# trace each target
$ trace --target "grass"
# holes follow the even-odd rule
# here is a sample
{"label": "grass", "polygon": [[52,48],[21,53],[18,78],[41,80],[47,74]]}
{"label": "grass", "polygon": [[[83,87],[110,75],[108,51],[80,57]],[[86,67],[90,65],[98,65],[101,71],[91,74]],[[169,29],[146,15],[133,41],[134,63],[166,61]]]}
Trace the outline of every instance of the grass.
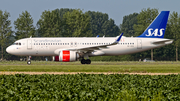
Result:
{"label": "grass", "polygon": [[43,61],[32,61],[32,63],[31,65],[27,65],[25,61],[2,61],[4,62],[0,62],[0,71],[17,71],[36,72],[128,72],[132,73],[133,72],[137,72],[142,73],[142,72],[161,73],[180,73],[180,62],[165,61],[155,62],[137,62],[133,61],[113,62],[98,62],[92,61],[92,64],[88,65],[83,65],[79,63],[81,62],[55,62],[47,61],[49,62]]}

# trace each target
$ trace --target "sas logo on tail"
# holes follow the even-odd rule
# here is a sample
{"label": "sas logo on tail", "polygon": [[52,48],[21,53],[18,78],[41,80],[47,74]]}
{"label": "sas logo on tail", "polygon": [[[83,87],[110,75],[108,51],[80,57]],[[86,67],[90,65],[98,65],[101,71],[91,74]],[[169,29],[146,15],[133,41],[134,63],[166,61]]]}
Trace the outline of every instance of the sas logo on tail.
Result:
{"label": "sas logo on tail", "polygon": [[[152,35],[157,36],[162,36],[163,34],[163,32],[164,28],[163,28],[159,30],[160,29],[155,29],[154,32],[152,28],[151,28],[149,29],[148,30],[148,34],[145,35],[148,36],[154,36]],[[158,32],[159,32],[159,33],[158,34]]]}

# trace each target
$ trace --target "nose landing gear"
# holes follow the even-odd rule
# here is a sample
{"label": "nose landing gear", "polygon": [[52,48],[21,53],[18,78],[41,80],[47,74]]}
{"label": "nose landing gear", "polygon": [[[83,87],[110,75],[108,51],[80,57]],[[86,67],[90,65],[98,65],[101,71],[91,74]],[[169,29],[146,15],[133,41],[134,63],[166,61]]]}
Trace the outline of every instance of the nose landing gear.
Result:
{"label": "nose landing gear", "polygon": [[27,63],[29,66],[31,63],[31,56],[29,56]]}

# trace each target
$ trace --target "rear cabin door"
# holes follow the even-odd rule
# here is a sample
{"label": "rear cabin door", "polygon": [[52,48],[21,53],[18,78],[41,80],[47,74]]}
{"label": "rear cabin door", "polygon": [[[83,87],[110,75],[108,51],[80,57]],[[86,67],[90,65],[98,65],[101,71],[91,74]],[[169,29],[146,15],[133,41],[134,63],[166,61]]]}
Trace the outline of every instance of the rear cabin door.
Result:
{"label": "rear cabin door", "polygon": [[137,49],[142,49],[142,40],[141,39],[137,39]]}

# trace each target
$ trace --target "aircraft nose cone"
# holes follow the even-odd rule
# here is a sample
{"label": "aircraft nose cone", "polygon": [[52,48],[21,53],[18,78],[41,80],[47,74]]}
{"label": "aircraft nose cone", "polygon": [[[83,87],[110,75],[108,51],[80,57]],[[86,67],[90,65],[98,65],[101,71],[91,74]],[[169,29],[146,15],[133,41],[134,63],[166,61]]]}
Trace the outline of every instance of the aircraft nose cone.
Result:
{"label": "aircraft nose cone", "polygon": [[10,48],[8,46],[6,49],[7,54],[8,53],[10,52]]}
{"label": "aircraft nose cone", "polygon": [[10,54],[12,54],[13,50],[11,46],[10,46],[6,48],[6,52]]}

